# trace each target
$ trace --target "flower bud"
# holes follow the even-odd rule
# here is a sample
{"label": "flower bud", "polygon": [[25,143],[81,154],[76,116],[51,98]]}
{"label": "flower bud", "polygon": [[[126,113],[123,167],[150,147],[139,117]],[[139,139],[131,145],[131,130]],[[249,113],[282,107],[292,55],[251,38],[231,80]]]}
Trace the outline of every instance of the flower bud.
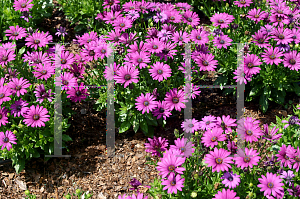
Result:
{"label": "flower bud", "polygon": [[292,48],[293,48],[293,44],[291,43],[288,45]]}
{"label": "flower bud", "polygon": [[196,198],[197,196],[197,192],[194,192],[194,190],[191,194],[191,198]]}
{"label": "flower bud", "polygon": [[123,90],[121,93],[122,97],[124,94]]}
{"label": "flower bud", "polygon": [[7,113],[7,117],[11,116],[10,115],[10,113]]}
{"label": "flower bud", "polygon": [[146,67],[149,69],[152,67],[149,65]]}
{"label": "flower bud", "polygon": [[253,187],[253,183],[251,183],[250,182],[249,187]]}
{"label": "flower bud", "polygon": [[200,8],[200,10],[203,10],[204,9],[202,5]]}
{"label": "flower bud", "polygon": [[12,132],[15,134],[18,132],[15,130]]}
{"label": "flower bud", "polygon": [[202,189],[200,188],[198,188],[198,192],[201,192]]}
{"label": "flower bud", "polygon": [[12,126],[11,124],[12,128],[14,128],[18,125],[12,124]]}
{"label": "flower bud", "polygon": [[19,128],[23,128],[24,125],[20,123],[18,126]]}
{"label": "flower bud", "polygon": [[299,46],[299,44],[296,44],[295,47],[297,50]]}
{"label": "flower bud", "polygon": [[199,134],[198,131],[195,131],[195,135],[197,136]]}
{"label": "flower bud", "polygon": [[228,29],[227,33],[230,33],[230,29]]}
{"label": "flower bud", "polygon": [[249,194],[249,197],[253,197],[254,193],[253,195],[253,192],[249,192],[248,196]]}
{"label": "flower bud", "polygon": [[229,6],[229,4],[227,2],[226,5],[227,9]]}
{"label": "flower bud", "polygon": [[198,173],[194,174],[194,178],[196,179],[200,176],[197,174]]}

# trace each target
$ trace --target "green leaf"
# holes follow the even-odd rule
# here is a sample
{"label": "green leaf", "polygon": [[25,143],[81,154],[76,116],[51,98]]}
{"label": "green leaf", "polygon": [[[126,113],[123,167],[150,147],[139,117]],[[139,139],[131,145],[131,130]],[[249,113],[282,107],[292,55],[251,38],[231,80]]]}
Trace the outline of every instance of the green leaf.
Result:
{"label": "green leaf", "polygon": [[136,133],[138,131],[139,127],[139,120],[136,116],[136,114],[133,118],[132,126],[133,124],[133,129],[135,132]]}
{"label": "green leaf", "polygon": [[146,120],[141,118],[140,122],[140,126],[143,132],[144,130],[145,134],[148,134],[148,126]]}
{"label": "green leaf", "polygon": [[25,51],[25,46],[24,46],[19,50],[18,54],[22,55]]}
{"label": "green leaf", "polygon": [[297,83],[293,83],[293,87],[295,92],[299,97],[300,95],[300,88],[298,84]]}
{"label": "green leaf", "polygon": [[67,142],[68,141],[72,141],[72,139],[69,135],[63,134],[62,136],[62,140]]}
{"label": "green leaf", "polygon": [[25,158],[19,158],[18,156],[17,161],[14,167],[17,174],[19,174],[25,167]]}
{"label": "green leaf", "polygon": [[131,123],[127,120],[125,121],[121,124],[120,130],[119,128],[119,133],[122,133],[126,131],[131,127]]}
{"label": "green leaf", "polygon": [[268,108],[268,97],[270,96],[267,96],[263,94],[263,95],[260,96],[260,100],[259,101],[260,107],[264,114],[267,110]]}
{"label": "green leaf", "polygon": [[213,85],[225,85],[226,82],[227,84],[228,77],[226,76],[220,76],[214,81]]}
{"label": "green leaf", "polygon": [[257,85],[255,86],[251,89],[251,90],[249,94],[249,96],[253,96],[257,95],[259,91],[261,88],[262,87]]}
{"label": "green leaf", "polygon": [[151,120],[147,118],[146,117],[147,123],[148,125],[157,126],[158,126],[157,120]]}

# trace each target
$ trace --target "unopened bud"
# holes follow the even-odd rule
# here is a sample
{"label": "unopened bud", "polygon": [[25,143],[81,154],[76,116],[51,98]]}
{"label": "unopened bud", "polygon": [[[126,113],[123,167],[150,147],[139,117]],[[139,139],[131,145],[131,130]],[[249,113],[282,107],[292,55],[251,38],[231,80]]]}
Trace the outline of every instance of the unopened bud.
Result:
{"label": "unopened bud", "polygon": [[192,198],[196,198],[197,197],[197,193],[196,192],[192,192],[191,195]]}
{"label": "unopened bud", "polygon": [[249,187],[253,187],[253,183],[251,183],[250,182]]}
{"label": "unopened bud", "polygon": [[226,5],[227,9],[229,6],[229,4],[227,2]]}
{"label": "unopened bud", "polygon": [[15,130],[12,132],[15,134],[18,132]]}

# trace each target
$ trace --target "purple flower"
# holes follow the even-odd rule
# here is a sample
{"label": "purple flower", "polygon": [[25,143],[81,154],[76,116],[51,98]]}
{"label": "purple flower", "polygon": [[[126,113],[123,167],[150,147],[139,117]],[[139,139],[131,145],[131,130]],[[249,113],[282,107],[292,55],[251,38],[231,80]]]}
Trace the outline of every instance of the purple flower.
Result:
{"label": "purple flower", "polygon": [[[157,106],[157,108],[152,112],[155,117],[156,115],[158,120],[159,119],[162,117],[164,118],[165,121],[167,116],[168,118],[171,114],[172,115],[170,111],[171,111],[168,104],[167,105],[166,101],[158,101]],[[153,95],[155,96],[154,93]]]}
{"label": "purple flower", "polygon": [[0,86],[0,106],[3,102],[8,101],[9,101],[12,99],[8,96],[12,95],[12,93],[11,89],[7,86]]}
{"label": "purple flower", "polygon": [[137,109],[140,111],[142,110],[142,114],[143,114],[147,111],[148,114],[150,110],[151,112],[155,107],[156,109],[157,103],[158,102],[154,100],[156,99],[155,97],[150,94],[152,93],[146,93],[146,95],[145,96],[142,92],[141,94],[142,95],[138,97],[135,101],[137,101],[137,103],[135,103]]}
{"label": "purple flower", "polygon": [[12,147],[11,143],[12,144],[18,144],[15,141],[17,140],[15,135],[14,135],[12,131],[6,131],[4,135],[4,132],[0,132],[0,146],[2,145],[1,151],[2,150],[4,150],[5,146],[9,152]]}
{"label": "purple flower", "polygon": [[46,100],[47,98],[49,102],[53,102],[52,101],[54,97],[52,97],[50,96],[55,94],[56,93],[51,93],[51,89],[47,90],[49,91],[47,93],[43,84],[37,86],[35,92],[34,90],[35,95],[37,98],[36,102],[42,103],[44,99]]}
{"label": "purple flower", "polygon": [[145,143],[146,152],[150,152],[152,155],[153,156],[157,155],[157,156],[161,157],[160,151],[161,152],[166,151],[168,146],[168,140],[164,138],[158,137],[160,138],[158,138],[154,136],[153,139],[149,138],[148,137],[148,141],[151,143]]}
{"label": "purple flower", "polygon": [[283,120],[282,119],[282,123],[287,123],[284,127],[285,130],[289,125],[294,125],[295,124],[300,125],[300,121],[298,117],[296,116],[291,116],[289,119],[289,121]]}
{"label": "purple flower", "polygon": [[28,80],[24,79],[23,78],[22,76],[19,80],[18,78],[13,78],[11,82],[9,82],[7,86],[12,89],[13,95],[16,94],[19,98],[20,96],[21,95],[25,95],[23,94],[27,93],[26,87],[27,88],[31,85]]}
{"label": "purple flower", "polygon": [[85,89],[83,81],[82,83],[81,81],[80,86],[69,88],[69,90],[65,93],[69,95],[66,97],[71,99],[71,101],[75,102],[79,102],[86,99],[86,96],[89,96],[88,92],[87,94],[87,89]]}
{"label": "purple flower", "polygon": [[133,178],[131,182],[129,182],[131,186],[135,187],[134,188],[130,188],[129,190],[133,190],[137,189],[138,186],[142,185],[137,179]]}
{"label": "purple flower", "polygon": [[0,105],[0,128],[3,124],[5,126],[7,122],[8,124],[8,118],[7,116],[8,110],[4,108],[6,107],[1,107]]}
{"label": "purple flower", "polygon": [[65,36],[66,35],[69,33],[66,33],[66,28],[61,26],[57,29],[57,33],[54,34],[60,36],[61,34],[64,38]]}
{"label": "purple flower", "polygon": [[239,185],[240,181],[240,175],[234,174],[233,174],[232,170],[231,172],[225,172],[223,176],[220,178],[225,180],[222,181],[222,182],[225,186],[226,187],[232,188],[233,189]]}
{"label": "purple flower", "polygon": [[288,172],[284,171],[283,172],[282,171],[281,178],[285,179],[286,184],[289,184],[290,187],[292,184],[292,180],[293,182],[292,178],[296,177],[295,176],[293,173],[293,171],[289,170]]}
{"label": "purple flower", "polygon": [[13,113],[14,117],[18,117],[16,116],[20,117],[20,115],[24,116],[24,115],[28,110],[30,108],[26,107],[28,104],[27,102],[21,99],[17,101],[16,100],[14,104],[12,104],[10,108],[12,109],[11,112],[12,115]]}

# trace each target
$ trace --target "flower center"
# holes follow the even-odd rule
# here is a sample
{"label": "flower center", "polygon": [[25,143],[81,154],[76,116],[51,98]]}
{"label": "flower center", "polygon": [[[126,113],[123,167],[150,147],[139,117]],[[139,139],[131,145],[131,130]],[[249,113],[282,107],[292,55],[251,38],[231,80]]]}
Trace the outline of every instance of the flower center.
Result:
{"label": "flower center", "polygon": [[284,156],[285,160],[289,160],[289,157],[286,155]]}
{"label": "flower center", "polygon": [[283,14],[283,11],[282,10],[278,10],[279,15],[280,14]]}
{"label": "flower center", "polygon": [[34,120],[37,120],[41,117],[37,114],[35,114],[33,117]]}
{"label": "flower center", "polygon": [[214,142],[218,139],[214,136],[214,137],[211,138],[211,141]]}
{"label": "flower center", "polygon": [[190,124],[188,125],[190,128],[194,127],[194,124]]}
{"label": "flower center", "polygon": [[248,157],[244,157],[244,162],[248,163],[248,161],[249,163],[251,159]]}
{"label": "flower center", "polygon": [[114,4],[112,3],[114,2],[110,1],[108,3],[110,6]]}
{"label": "flower center", "polygon": [[192,22],[192,18],[189,17],[187,20],[190,22]]}
{"label": "flower center", "polygon": [[141,63],[143,61],[140,57],[137,61],[139,63]]}
{"label": "flower center", "polygon": [[271,183],[269,183],[266,185],[270,188],[273,188],[274,186],[274,184],[270,182]]}
{"label": "flower center", "polygon": [[172,165],[168,167],[169,172],[170,171],[174,171],[175,169],[176,168]]}
{"label": "flower center", "polygon": [[177,104],[179,101],[180,100],[176,97],[174,97],[172,101],[173,103]]}
{"label": "flower center", "polygon": [[242,4],[245,4],[246,3],[245,0],[240,0],[241,5]]}
{"label": "flower center", "polygon": [[248,66],[250,68],[252,68],[254,66],[253,63],[248,63],[247,67]]}
{"label": "flower center", "polygon": [[62,82],[65,86],[66,84],[67,86],[68,82],[67,80],[63,80]]}
{"label": "flower center", "polygon": [[144,10],[145,10],[145,7],[144,6],[140,6],[141,9]]}
{"label": "flower center", "polygon": [[87,42],[88,43],[92,41],[91,39],[88,39]]}
{"label": "flower center", "polygon": [[206,125],[209,125],[210,123],[210,121],[206,121]]}
{"label": "flower center", "polygon": [[76,96],[80,96],[81,94],[81,92],[80,91],[76,91]]}
{"label": "flower center", "polygon": [[21,111],[21,105],[17,105],[16,109],[18,110],[16,111]]}
{"label": "flower center", "polygon": [[103,49],[102,48],[101,53],[106,53],[106,51],[107,50]]}
{"label": "flower center", "polygon": [[163,107],[162,109],[161,107],[159,110],[160,113],[163,113],[164,111]]}
{"label": "flower center", "polygon": [[162,18],[161,14],[160,16],[158,16],[159,19],[163,19]]}
{"label": "flower center", "polygon": [[18,36],[20,34],[17,32],[13,32],[12,36],[13,35],[14,36]]}
{"label": "flower center", "polygon": [[172,16],[171,15],[170,20],[175,20],[175,18],[176,17]]}
{"label": "flower center", "polygon": [[224,40],[220,40],[220,44],[225,44],[225,41]]}
{"label": "flower center", "polygon": [[15,89],[19,91],[22,87],[20,86],[16,86],[16,88]]}
{"label": "flower center", "polygon": [[35,41],[34,39],[34,44],[39,44],[40,42],[40,40],[36,39]]}
{"label": "flower center", "polygon": [[158,46],[157,45],[153,45],[153,49],[158,49]]}
{"label": "flower center", "polygon": [[216,158],[215,160],[217,164],[222,164],[223,160],[220,158]]}
{"label": "flower center", "polygon": [[2,114],[0,114],[0,119],[2,119]]}
{"label": "flower center", "polygon": [[90,50],[92,51],[89,51],[89,55],[92,56],[96,55],[95,54],[94,50]]}
{"label": "flower center", "polygon": [[284,39],[285,38],[283,34],[279,34],[278,38],[280,39]]}
{"label": "flower center", "polygon": [[262,38],[258,40],[258,43],[262,44],[263,42],[264,44],[264,38],[263,40]]}
{"label": "flower center", "polygon": [[290,58],[289,63],[293,65],[296,64],[296,60],[295,59],[291,59]]}
{"label": "flower center", "polygon": [[259,18],[259,15],[256,14],[254,17],[257,18]]}
{"label": "flower center", "polygon": [[157,72],[159,72],[157,73],[161,75],[163,72],[160,68]]}
{"label": "flower center", "polygon": [[295,159],[296,162],[300,162],[300,160],[299,156],[296,156]]}
{"label": "flower center", "polygon": [[182,41],[184,39],[181,37],[179,37],[179,40]]}
{"label": "flower center", "polygon": [[165,37],[167,37],[167,34],[165,33],[162,35]]}
{"label": "flower center", "polygon": [[46,70],[42,70],[41,73],[43,75],[44,75],[48,72]]}
{"label": "flower center", "polygon": [[204,61],[201,63],[205,66],[208,66],[210,64],[206,61]]}
{"label": "flower center", "polygon": [[61,62],[62,64],[66,64],[67,60],[66,62],[66,59],[62,59]]}
{"label": "flower center", "polygon": [[126,75],[125,76],[125,80],[130,80],[131,78],[132,77],[128,74]]}
{"label": "flower center", "polygon": [[4,98],[5,94],[4,96],[4,93],[0,93],[0,99]]}
{"label": "flower center", "polygon": [[175,186],[176,184],[176,182],[174,181],[172,181],[170,182],[171,186]]}
{"label": "flower center", "polygon": [[224,23],[224,20],[223,19],[219,19],[218,22],[220,23]]}
{"label": "flower center", "polygon": [[228,179],[229,181],[233,181],[233,177],[230,176]]}
{"label": "flower center", "polygon": [[4,143],[8,143],[9,142],[9,138],[7,137],[6,136],[3,140]]}
{"label": "flower center", "polygon": [[247,135],[251,136],[253,134],[251,130],[247,130],[246,133]]}
{"label": "flower center", "polygon": [[111,21],[114,21],[116,18],[115,17],[111,17]]}
{"label": "flower center", "polygon": [[147,102],[146,100],[143,104],[145,105],[143,106],[148,106],[149,104],[148,100]]}
{"label": "flower center", "polygon": [[180,148],[181,152],[184,152],[186,150],[184,149],[186,148],[182,147]]}
{"label": "flower center", "polygon": [[120,27],[125,27],[125,25],[126,24],[122,23],[121,22]]}
{"label": "flower center", "polygon": [[293,37],[292,35],[292,39],[296,39],[297,38],[295,34]]}
{"label": "flower center", "polygon": [[129,7],[130,10],[134,10],[135,8],[132,6]]}
{"label": "flower center", "polygon": [[270,56],[268,57],[273,60],[274,59],[277,57],[273,54]]}
{"label": "flower center", "polygon": [[2,61],[7,61],[8,59],[8,57],[4,55],[2,58]]}
{"label": "flower center", "polygon": [[277,22],[281,22],[283,20],[279,17],[276,18]]}
{"label": "flower center", "polygon": [[24,4],[23,2],[21,5],[22,8],[25,8],[26,6],[25,2]]}

